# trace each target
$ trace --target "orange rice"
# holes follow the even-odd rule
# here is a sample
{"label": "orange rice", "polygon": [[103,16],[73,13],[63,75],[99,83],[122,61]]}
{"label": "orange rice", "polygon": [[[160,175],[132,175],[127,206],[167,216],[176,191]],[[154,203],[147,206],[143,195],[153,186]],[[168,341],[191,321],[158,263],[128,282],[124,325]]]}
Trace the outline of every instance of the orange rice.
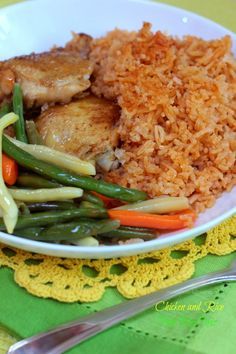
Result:
{"label": "orange rice", "polygon": [[214,204],[215,200],[223,191],[231,189],[236,182],[236,61],[231,52],[231,39],[228,35],[221,39],[207,41],[189,35],[182,39],[170,37],[160,32],[152,33],[150,24],[144,23],[143,28],[138,32],[115,30],[109,33],[104,37],[93,41],[91,57],[95,64],[94,80],[92,89],[95,94],[117,101],[122,110],[119,125],[121,145],[117,152],[122,163],[120,168],[109,173],[106,178],[124,186],[142,189],[152,197],[164,194],[174,196],[187,196],[196,211],[200,212]]}

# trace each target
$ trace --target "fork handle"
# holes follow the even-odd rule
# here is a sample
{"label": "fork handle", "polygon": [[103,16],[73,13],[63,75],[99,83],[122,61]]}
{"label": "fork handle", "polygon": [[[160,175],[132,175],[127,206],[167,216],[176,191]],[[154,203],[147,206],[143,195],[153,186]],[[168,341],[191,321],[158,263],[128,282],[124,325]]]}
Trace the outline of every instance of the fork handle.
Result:
{"label": "fork handle", "polygon": [[161,301],[171,299],[181,294],[212,284],[228,281],[236,280],[236,276],[235,272],[230,270],[226,271],[213,273],[189,280],[183,283],[172,286],[166,289],[160,290],[133,300],[127,301],[121,304],[111,307],[99,312],[90,314],[81,319],[56,328],[55,329],[21,341],[15,344],[9,349],[8,354],[59,354],[63,353],[70,348],[88,338],[93,336],[118,323],[139,313],[140,313]]}

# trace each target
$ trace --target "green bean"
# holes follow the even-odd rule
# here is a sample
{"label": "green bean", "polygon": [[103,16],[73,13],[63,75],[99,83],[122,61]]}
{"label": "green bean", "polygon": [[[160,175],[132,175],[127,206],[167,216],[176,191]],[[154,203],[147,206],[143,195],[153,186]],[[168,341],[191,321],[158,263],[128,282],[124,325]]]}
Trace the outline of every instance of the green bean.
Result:
{"label": "green bean", "polygon": [[71,223],[54,225],[48,228],[44,229],[40,235],[40,240],[45,241],[70,241],[77,240],[84,237],[92,236],[96,234],[97,228],[94,224],[95,223],[88,224],[87,222],[81,221]]}
{"label": "green bean", "polygon": [[[22,174],[18,177],[17,181],[17,185],[25,187],[40,188],[52,188],[61,187],[62,185],[54,181],[51,181],[35,174]],[[81,198],[82,201],[87,201],[96,205],[100,205],[103,208],[104,204],[102,200],[98,197],[88,192],[84,192]]]}
{"label": "green bean", "polygon": [[80,204],[81,209],[82,208],[87,208],[98,209],[101,208],[99,209],[103,208],[102,209],[104,208],[100,206],[100,205],[92,203],[86,201],[82,201]]}
{"label": "green bean", "polygon": [[91,224],[91,222],[95,222],[96,221],[91,218],[87,217],[81,217],[79,220],[89,224]]}
{"label": "green bean", "polygon": [[37,130],[35,123],[33,120],[26,120],[25,123],[26,131],[29,143],[32,144],[43,145],[43,141]]}
{"label": "green bean", "polygon": [[18,202],[16,201],[17,206],[19,211],[21,215],[29,215],[30,213],[30,211],[27,205],[23,202]]}
{"label": "green bean", "polygon": [[27,137],[25,131],[25,123],[23,113],[23,99],[22,92],[21,88],[19,84],[15,84],[14,86],[13,93],[13,109],[15,114],[19,116],[19,120],[15,123],[15,131],[17,140],[19,140],[25,143],[27,143],[28,142]]}
{"label": "green bean", "polygon": [[8,189],[14,200],[16,200],[26,202],[36,202],[59,201],[64,201],[70,199],[80,198],[82,196],[83,192],[84,191],[80,188],[66,186],[68,187],[64,187],[55,188],[47,189],[49,188],[33,189],[28,189],[10,188]]}
{"label": "green bean", "polygon": [[157,234],[157,230],[156,229],[141,227],[125,226],[121,226],[121,229],[126,230],[141,232],[151,232]]}
{"label": "green bean", "polygon": [[[82,220],[85,225],[86,223],[89,225],[93,224],[98,227],[96,234],[97,235],[101,233],[105,233],[118,228],[120,225],[120,224],[119,220],[113,220],[109,219],[99,220],[101,221],[96,220],[86,217],[82,217],[80,220],[81,222]],[[103,222],[103,223],[100,222],[104,221]],[[111,222],[114,221],[114,223]],[[102,229],[101,227],[102,225]]]}
{"label": "green bean", "polygon": [[80,221],[63,224],[54,225],[50,227],[45,229],[39,234],[38,239],[44,241],[72,241],[80,239],[89,236],[94,236],[100,233],[108,232],[119,227],[119,221],[115,220],[111,220],[103,220],[94,222],[94,221],[89,222],[87,221]]}
{"label": "green bean", "polygon": [[[42,212],[36,213],[29,215],[20,215],[16,224],[15,229],[19,229],[37,226],[42,226],[55,224],[60,222],[60,223],[83,217],[94,218],[102,218],[107,217],[106,210],[94,209],[77,208],[72,210],[62,211],[56,211]],[[0,219],[0,230],[6,230],[5,223],[4,225],[3,219]]]}
{"label": "green bean", "polygon": [[18,236],[23,238],[32,239],[37,239],[37,238],[42,230],[45,229],[42,227],[30,227],[32,228],[20,229],[15,231],[15,236]]}
{"label": "green bean", "polygon": [[151,240],[156,238],[157,237],[157,233],[155,231],[155,233],[147,229],[144,231],[140,231],[140,229],[138,228],[133,228],[119,227],[121,228],[110,231],[106,233],[101,234],[100,236],[106,238],[116,238],[122,240],[126,240],[130,239],[137,238],[145,240]]}
{"label": "green bean", "polygon": [[128,210],[146,213],[160,214],[171,213],[169,212],[179,211],[190,208],[188,200],[186,197],[176,197],[162,196],[164,197],[159,197],[152,199],[135,203],[120,206],[114,209],[119,210]]}
{"label": "green bean", "polygon": [[125,201],[129,202],[133,202],[146,199],[147,197],[146,193],[138,190],[132,189],[128,189],[115,184],[113,184],[87,176],[80,176],[75,174],[71,174],[68,172],[58,167],[54,166],[35,158],[31,155],[18,147],[5,136],[3,136],[3,150],[7,155],[11,157],[20,165],[35,172],[36,173],[45,177],[50,178],[64,185],[79,187],[85,190],[90,190],[95,191],[106,196]]}
{"label": "green bean", "polygon": [[41,211],[60,210],[71,210],[76,209],[79,207],[73,201],[69,201],[65,202],[64,201],[60,202],[48,202],[34,203],[26,204],[28,208],[31,212]]}
{"label": "green bean", "polygon": [[89,203],[97,204],[103,207],[104,205],[103,201],[100,198],[93,194],[88,192],[84,192],[82,197],[81,200],[91,202]]}
{"label": "green bean", "polygon": [[81,175],[96,175],[96,170],[94,165],[90,162],[81,160],[77,157],[70,154],[61,152],[43,145],[29,144],[24,143],[20,141],[9,137],[9,140],[13,142],[17,147],[30,154],[34,157],[40,160],[64,169],[71,172]]}
{"label": "green bean", "polygon": [[1,106],[0,111],[0,118],[1,118],[5,115],[11,111],[11,107],[10,104],[6,103],[5,103]]}
{"label": "green bean", "polygon": [[91,236],[86,236],[88,237],[84,237],[78,240],[71,242],[73,245],[79,246],[94,247],[95,247],[99,246],[99,242],[96,238]]}
{"label": "green bean", "polygon": [[27,174],[21,174],[17,179],[17,185],[30,188],[57,188],[62,186],[62,185],[56,182],[51,181],[37,175]]}

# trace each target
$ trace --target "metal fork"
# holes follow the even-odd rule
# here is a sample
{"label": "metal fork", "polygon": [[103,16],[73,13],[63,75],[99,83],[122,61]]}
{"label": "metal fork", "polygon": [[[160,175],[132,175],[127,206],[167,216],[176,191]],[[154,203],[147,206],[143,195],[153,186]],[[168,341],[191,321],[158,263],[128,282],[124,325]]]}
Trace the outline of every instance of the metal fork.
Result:
{"label": "metal fork", "polygon": [[209,285],[226,281],[232,281],[236,280],[236,261],[234,261],[229,268],[193,279],[181,283],[162,290],[156,291],[152,293],[133,300],[126,301],[123,303],[106,309],[99,312],[93,313],[80,319],[66,324],[49,331],[23,340],[11,346],[7,354],[60,354],[79,343],[113,326],[118,323],[139,313],[140,313],[161,301],[164,301],[195,289]]}

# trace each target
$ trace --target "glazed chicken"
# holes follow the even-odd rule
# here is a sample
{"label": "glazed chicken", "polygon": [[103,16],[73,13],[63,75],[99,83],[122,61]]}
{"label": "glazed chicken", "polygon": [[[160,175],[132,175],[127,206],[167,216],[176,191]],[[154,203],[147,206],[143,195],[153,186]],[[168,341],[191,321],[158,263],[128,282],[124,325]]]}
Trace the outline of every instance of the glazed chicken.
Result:
{"label": "glazed chicken", "polygon": [[80,53],[73,51],[73,53],[69,50],[54,50],[40,54],[33,54],[26,56],[17,57],[0,63],[0,100],[8,96],[12,93],[14,82],[18,82],[23,90],[24,102],[27,109],[33,106],[41,106],[45,104],[56,103],[68,103],[72,98],[90,87],[90,81],[89,79],[93,69],[91,62],[87,60],[82,59]]}
{"label": "glazed chicken", "polygon": [[112,151],[118,145],[118,134],[116,124],[119,118],[119,111],[118,106],[104,99],[97,98],[93,96],[89,96],[65,105],[56,105],[42,112],[40,116],[36,120],[37,129],[43,140],[46,145],[57,150],[73,154],[83,159],[95,159],[102,154]]}
{"label": "glazed chicken", "polygon": [[73,52],[73,51],[78,53],[82,59],[88,59],[91,50],[91,46],[93,38],[91,36],[84,33],[78,33],[72,32],[72,38],[65,46],[64,50],[67,51]]}
{"label": "glazed chicken", "polygon": [[63,48],[55,47],[49,52],[18,57],[0,63],[0,99],[11,98],[14,83],[18,82],[22,88],[25,107],[28,112],[35,112],[33,108],[41,108],[41,113],[35,121],[38,131],[46,145],[57,150],[73,154],[85,160],[95,159],[102,170],[109,170],[118,165],[114,152],[118,144],[118,133],[116,125],[120,115],[118,106],[108,100],[89,95],[87,90],[90,86],[90,79],[93,69],[92,63],[88,60],[91,47],[92,37],[82,33],[73,33],[73,38]]}

